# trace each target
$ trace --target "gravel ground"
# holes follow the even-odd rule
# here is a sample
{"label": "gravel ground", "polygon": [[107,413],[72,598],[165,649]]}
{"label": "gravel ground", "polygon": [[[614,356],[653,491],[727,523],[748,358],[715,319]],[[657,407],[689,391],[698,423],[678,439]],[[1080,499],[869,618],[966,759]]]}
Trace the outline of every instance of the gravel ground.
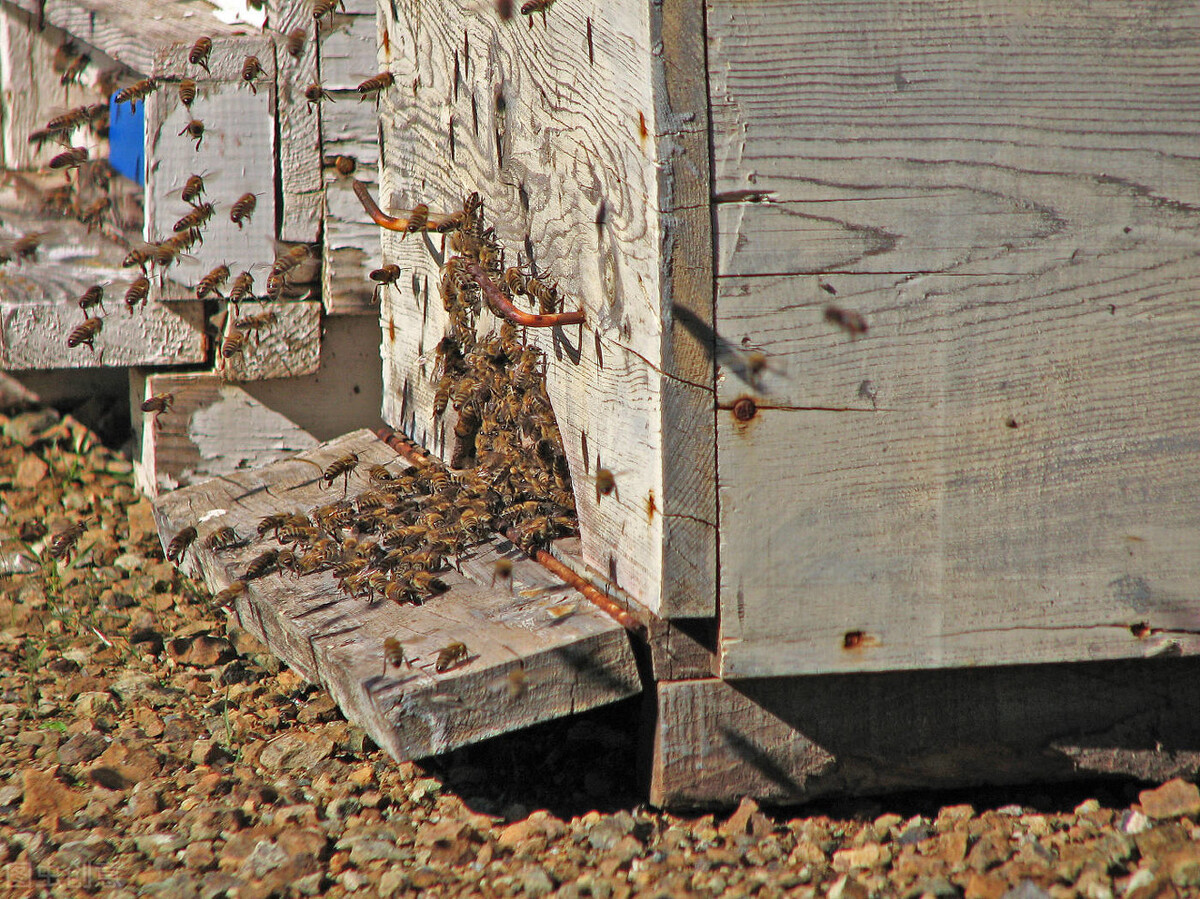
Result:
{"label": "gravel ground", "polygon": [[[343,718],[326,692],[306,684],[212,604],[207,592],[163,562],[148,503],[133,489],[129,462],[99,445],[84,427],[45,410],[0,419],[0,491],[0,895],[213,897],[336,896],[774,896],[1087,897],[1200,896],[1200,790],[1179,780],[1158,787],[1117,782],[1045,791],[892,797],[771,813],[746,800],[731,814],[682,817],[643,808],[634,784],[636,704],[627,703],[496,740],[423,763],[395,763]],[[88,525],[69,562],[52,560],[48,548],[56,531],[85,519]]]}

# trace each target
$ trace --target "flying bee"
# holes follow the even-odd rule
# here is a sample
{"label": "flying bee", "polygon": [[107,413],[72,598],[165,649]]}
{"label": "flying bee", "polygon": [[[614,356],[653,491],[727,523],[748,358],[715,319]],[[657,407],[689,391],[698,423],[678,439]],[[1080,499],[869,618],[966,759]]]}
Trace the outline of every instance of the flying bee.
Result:
{"label": "flying bee", "polygon": [[329,15],[332,22],[333,13],[336,8],[340,7],[344,10],[345,8],[342,0],[314,0],[313,7],[313,18],[318,21],[322,19],[325,15]]}
{"label": "flying bee", "polygon": [[159,416],[170,409],[174,402],[174,396],[170,393],[153,395],[144,401],[140,406],[141,411],[145,413],[153,413],[154,417],[153,422],[157,429]]}
{"label": "flying bee", "polygon": [[177,563],[181,562],[183,556],[197,538],[197,531],[195,527],[188,526],[178,532],[168,544],[166,550],[166,560]]}
{"label": "flying bee", "polygon": [[401,270],[399,266],[395,264],[387,264],[381,268],[372,271],[369,275],[370,279],[378,283],[374,289],[373,302],[379,302],[381,290],[388,285],[395,284],[401,275]]}
{"label": "flying bee", "polygon": [[85,318],[87,310],[98,305],[102,311],[105,311],[103,304],[104,287],[100,285],[92,285],[80,296],[77,302],[81,310],[85,312]]}
{"label": "flying bee", "polygon": [[514,567],[512,561],[506,558],[500,558],[494,563],[491,585],[494,586],[497,579],[508,584],[511,592],[512,586],[511,581]]}
{"label": "flying bee", "polygon": [[250,55],[245,58],[241,72],[242,81],[250,86],[252,93],[257,94],[256,80],[259,75],[265,74],[259,59],[257,56]]}
{"label": "flying bee", "polygon": [[257,343],[259,333],[278,319],[275,312],[268,310],[259,313],[238,318],[234,323],[234,327],[239,330],[254,332]]}
{"label": "flying bee", "polygon": [[60,135],[64,137],[83,125],[89,120],[89,108],[85,106],[80,106],[50,119],[45,126],[46,131],[56,135]]}
{"label": "flying bee", "polygon": [[64,142],[63,136],[48,129],[39,129],[29,133],[28,138],[28,143],[34,146],[39,152],[45,149],[46,144],[52,143],[60,143]]}
{"label": "flying bee", "polygon": [[227,299],[237,309],[240,303],[251,295],[253,290],[254,280],[252,273],[247,270],[239,273],[234,279],[229,290]]}
{"label": "flying bee", "polygon": [[196,201],[205,191],[204,176],[195,174],[191,174],[186,181],[181,193],[181,200],[194,206]]}
{"label": "flying bee", "polygon": [[94,227],[101,224],[104,213],[111,208],[111,198],[106,195],[97,199],[80,212],[79,217],[80,222],[86,226],[89,234]]}
{"label": "flying bee", "polygon": [[156,265],[165,268],[178,261],[178,256],[186,250],[194,241],[195,237],[199,232],[195,228],[188,231],[178,233],[154,246],[151,258]]}
{"label": "flying bee", "polygon": [[194,206],[191,211],[180,218],[173,226],[173,231],[177,233],[189,230],[193,228],[201,228],[211,219],[214,213],[214,204],[208,202]]}
{"label": "flying bee", "polygon": [[89,317],[81,324],[71,331],[67,338],[67,347],[72,348],[85,343],[91,351],[95,353],[94,340],[103,330],[103,319],[96,317]]}
{"label": "flying bee", "polygon": [[11,257],[19,261],[35,260],[43,238],[47,232],[32,232],[23,236],[12,242],[8,251]]}
{"label": "flying bee", "polygon": [[527,690],[527,675],[523,663],[511,668],[506,677],[506,691],[510,700],[515,701],[521,698]]}
{"label": "flying bee", "polygon": [[256,194],[248,192],[244,194],[233,204],[230,214],[230,220],[241,230],[243,226],[243,222],[250,220],[256,208],[257,198]]}
{"label": "flying bee", "polygon": [[77,168],[83,164],[88,160],[89,153],[86,147],[78,146],[80,147],[74,147],[55,156],[50,160],[49,165],[50,169],[64,169]]}
{"label": "flying bee", "polygon": [[69,557],[78,541],[87,530],[87,521],[83,520],[69,526],[55,533],[48,541],[48,554],[55,559],[60,559]]}
{"label": "flying bee", "polygon": [[178,93],[180,101],[189,112],[197,94],[197,86],[195,80],[188,78],[183,78],[178,85]]}
{"label": "flying bee", "polygon": [[347,488],[350,474],[354,471],[358,464],[359,460],[358,454],[352,452],[330,463],[324,470],[322,476],[325,486],[330,486],[340,476],[344,476]]}
{"label": "flying bee", "polygon": [[196,40],[191,49],[188,58],[190,63],[198,66],[211,74],[208,65],[208,58],[214,44],[209,36],[202,36]]}
{"label": "flying bee", "polygon": [[239,331],[235,329],[230,331],[224,339],[221,346],[221,354],[224,359],[228,359],[243,351],[247,342],[247,335],[243,332]]}
{"label": "flying bee", "polygon": [[214,596],[214,600],[219,606],[226,607],[230,607],[238,597],[245,593],[246,589],[246,582],[239,580],[235,580],[227,587],[222,590]]}
{"label": "flying bee", "polygon": [[826,321],[843,329],[853,338],[867,333],[869,326],[864,316],[859,313],[830,304],[824,307],[824,317]]}
{"label": "flying bee", "polygon": [[206,548],[214,552],[223,552],[243,544],[243,542],[233,527],[229,526],[223,526],[214,531],[205,541]]}
{"label": "flying bee", "polygon": [[178,134],[181,136],[186,133],[188,136],[196,141],[196,145],[195,149],[199,151],[205,132],[205,125],[200,119],[191,119]]}
{"label": "flying bee", "polygon": [[143,275],[139,277],[130,285],[125,294],[124,301],[131,316],[136,306],[140,303],[144,306],[147,300],[148,294],[151,284],[149,278]]}
{"label": "flying bee", "polygon": [[227,265],[222,264],[209,271],[198,283],[196,289],[196,298],[202,300],[212,293],[221,296],[219,288],[230,278],[230,270]]}
{"label": "flying bee", "polygon": [[134,107],[138,101],[144,98],[157,89],[158,85],[155,79],[149,78],[139,81],[134,84],[119,90],[113,95],[113,99],[117,104],[128,102]]}
{"label": "flying bee", "polygon": [[388,70],[365,80],[356,87],[360,95],[360,102],[373,96],[377,103],[380,95],[384,90],[394,84],[394,75]]}
{"label": "flying bee", "polygon": [[[596,500],[598,504],[602,496],[608,496],[617,491],[617,487],[614,474],[611,470],[604,468],[598,468],[596,472],[595,481]],[[617,497],[619,500],[619,492],[617,492]]]}
{"label": "flying bee", "polygon": [[298,59],[302,55],[307,38],[307,34],[305,30],[301,28],[296,28],[288,34],[285,45],[287,53],[294,58]]}
{"label": "flying bee", "polygon": [[305,89],[304,93],[307,103],[307,111],[311,114],[313,106],[324,101],[334,102],[333,96],[327,92],[319,82],[311,82]]}
{"label": "flying bee", "polygon": [[469,650],[463,642],[452,642],[439,651],[435,665],[435,669],[439,674],[448,671],[465,664],[469,657]]}
{"label": "flying bee", "polygon": [[269,300],[274,301],[279,300],[286,285],[286,275],[273,271],[269,273],[266,284],[266,295]]}
{"label": "flying bee", "polygon": [[272,267],[273,273],[285,274],[296,268],[311,256],[311,251],[307,244],[301,244],[290,248],[285,252],[278,255]]}
{"label": "flying bee", "polygon": [[140,266],[145,273],[145,265],[153,258],[154,250],[153,245],[144,245],[146,246],[132,248],[126,256],[122,263],[122,267],[127,267]]}

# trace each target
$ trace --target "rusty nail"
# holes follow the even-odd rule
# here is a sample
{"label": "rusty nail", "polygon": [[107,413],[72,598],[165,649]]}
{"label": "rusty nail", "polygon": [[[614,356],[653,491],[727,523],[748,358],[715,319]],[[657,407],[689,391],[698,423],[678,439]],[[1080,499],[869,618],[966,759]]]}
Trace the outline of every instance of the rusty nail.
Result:
{"label": "rusty nail", "polygon": [[735,418],[739,421],[746,422],[752,419],[757,414],[757,407],[753,399],[746,397],[742,397],[733,404],[732,411]]}

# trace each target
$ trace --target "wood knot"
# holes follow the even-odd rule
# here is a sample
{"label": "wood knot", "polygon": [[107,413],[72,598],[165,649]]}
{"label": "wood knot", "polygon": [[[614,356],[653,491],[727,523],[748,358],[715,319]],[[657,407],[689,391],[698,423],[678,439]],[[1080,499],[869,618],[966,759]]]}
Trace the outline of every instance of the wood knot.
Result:
{"label": "wood knot", "polygon": [[747,422],[754,418],[757,413],[757,406],[753,399],[746,397],[742,397],[733,404],[732,411],[735,418],[741,422]]}

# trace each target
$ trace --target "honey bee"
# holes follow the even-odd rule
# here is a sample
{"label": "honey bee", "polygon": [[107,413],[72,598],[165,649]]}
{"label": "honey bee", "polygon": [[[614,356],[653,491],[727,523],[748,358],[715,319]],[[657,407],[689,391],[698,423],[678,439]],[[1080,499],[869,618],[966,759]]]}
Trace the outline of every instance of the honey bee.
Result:
{"label": "honey bee", "polygon": [[411,669],[412,663],[407,659],[400,641],[392,637],[389,637],[384,640],[383,646],[384,654],[384,674],[386,674],[389,665],[392,667],[398,668],[406,664]]}
{"label": "honey bee", "polygon": [[312,82],[305,88],[304,95],[307,101],[307,111],[311,114],[313,106],[323,101],[333,102],[334,98],[322,86],[319,82]]}
{"label": "honey bee", "polygon": [[178,85],[178,93],[181,103],[190,111],[192,105],[195,100],[197,93],[197,86],[195,80],[188,78],[183,78]]}
{"label": "honey bee", "polygon": [[168,543],[165,554],[168,561],[179,563],[187,551],[198,537],[196,527],[188,526],[179,531],[172,540]]}
{"label": "honey bee", "polygon": [[[596,500],[598,504],[602,496],[608,496],[614,493],[617,489],[614,473],[607,468],[598,468],[596,472],[595,481]],[[619,500],[619,491],[617,495]]]}
{"label": "honey bee", "polygon": [[277,301],[281,298],[282,292],[286,285],[286,275],[275,271],[269,273],[266,284],[266,295],[269,300],[273,301]]}
{"label": "honey bee", "polygon": [[169,411],[174,402],[174,396],[170,393],[152,395],[140,405],[141,412],[154,414],[154,427],[157,429],[159,416],[163,413]]}
{"label": "honey bee", "polygon": [[181,193],[181,199],[185,202],[194,205],[196,200],[203,194],[205,189],[204,176],[195,174],[191,174],[186,181]]}
{"label": "honey bee", "polygon": [[265,536],[269,531],[273,531],[277,534],[279,529],[288,522],[290,518],[294,513],[272,513],[261,518],[257,526],[257,533],[260,538]]}
{"label": "honey bee", "polygon": [[149,278],[143,275],[133,281],[125,293],[124,302],[131,316],[136,306],[140,303],[144,306],[147,300],[148,293],[151,285]]}
{"label": "honey bee", "polygon": [[548,8],[553,4],[554,0],[527,0],[520,7],[521,14],[529,17],[529,24],[531,28],[533,24],[532,16],[537,13],[542,13],[544,24]]}
{"label": "honey bee", "polygon": [[105,311],[103,304],[104,287],[100,285],[92,285],[80,296],[77,302],[81,310],[85,312],[92,307],[99,306],[102,311]]}
{"label": "honey bee", "polygon": [[117,104],[128,102],[135,107],[138,100],[144,98],[157,89],[158,85],[155,79],[149,78],[139,81],[134,84],[119,90],[113,95],[113,99]]}
{"label": "honey bee", "polygon": [[191,119],[178,134],[181,136],[186,134],[197,142],[195,148],[198,152],[202,143],[205,131],[204,123],[198,119]]}
{"label": "honey bee", "polygon": [[136,266],[140,266],[145,273],[145,265],[154,257],[154,248],[151,244],[146,246],[132,248],[122,262],[122,266],[126,268]]}
{"label": "honey bee", "polygon": [[467,663],[469,657],[469,650],[463,642],[452,642],[439,651],[435,665],[435,669],[439,674],[448,671]]}
{"label": "honey bee", "polygon": [[227,587],[222,590],[214,596],[214,600],[220,607],[231,607],[238,597],[244,594],[246,590],[246,583],[240,580],[235,580]]}
{"label": "honey bee", "polygon": [[194,206],[191,211],[180,218],[173,226],[173,231],[177,233],[189,230],[193,228],[201,228],[209,221],[214,214],[214,204],[208,202]]}
{"label": "honey bee", "polygon": [[211,73],[208,66],[208,58],[214,44],[209,36],[202,36],[195,41],[189,53],[189,62],[202,68],[207,72]]}
{"label": "honey bee", "polygon": [[232,206],[230,215],[230,219],[241,230],[243,226],[243,221],[249,221],[251,218],[256,208],[257,198],[256,194],[248,192],[242,195]]}
{"label": "honey bee", "polygon": [[240,303],[251,295],[253,289],[254,281],[253,274],[249,271],[242,271],[235,277],[229,290],[227,299],[237,309]]}
{"label": "honey bee", "polygon": [[230,268],[223,263],[209,271],[198,283],[196,289],[196,298],[202,300],[214,292],[217,296],[221,296],[219,288],[230,278]]}
{"label": "honey bee", "polygon": [[50,160],[49,165],[50,169],[65,169],[76,168],[87,162],[90,153],[86,147],[78,146],[80,147],[74,147],[55,156]]}
{"label": "honey bee", "polygon": [[51,558],[58,559],[68,558],[79,540],[87,530],[87,523],[86,518],[57,532],[48,540],[47,551]]}
{"label": "honey bee", "polygon": [[824,307],[824,317],[826,321],[843,329],[853,338],[867,333],[869,327],[866,318],[859,313],[830,304]]}
{"label": "honey bee", "polygon": [[287,35],[285,47],[288,54],[294,58],[299,59],[303,52],[307,37],[306,31],[301,28],[296,28]]}
{"label": "honey bee", "polygon": [[35,232],[24,235],[13,242],[9,247],[8,253],[18,261],[35,260],[43,238],[47,232]]}
{"label": "honey bee", "polygon": [[82,106],[70,110],[49,120],[46,125],[44,130],[56,136],[64,138],[89,120],[89,107]]}
{"label": "honey bee", "polygon": [[240,580],[246,582],[266,576],[277,569],[278,557],[278,550],[271,549],[265,551],[254,558],[248,565]]}
{"label": "honey bee", "polygon": [[72,348],[85,343],[91,351],[95,353],[94,340],[103,330],[103,320],[97,317],[89,317],[81,324],[72,330],[67,338],[67,347]]}
{"label": "honey bee", "polygon": [[255,81],[258,76],[265,73],[257,56],[250,55],[245,58],[241,72],[242,81],[250,86],[252,93],[256,94],[257,92]]}
{"label": "honey bee", "polygon": [[234,528],[230,526],[223,526],[214,531],[205,541],[206,548],[214,552],[223,552],[241,545],[245,541],[242,541]]}
{"label": "honey bee", "polygon": [[332,20],[333,13],[336,8],[341,7],[344,12],[345,7],[342,0],[314,0],[313,7],[313,18],[318,21],[328,14]]}
{"label": "honey bee", "polygon": [[350,453],[332,462],[323,470],[322,477],[325,486],[331,486],[340,475],[345,477],[345,486],[348,487],[349,476],[357,467],[359,460],[357,453]]}
{"label": "honey bee", "polygon": [[238,318],[234,323],[234,327],[239,330],[254,332],[256,334],[277,320],[276,312],[268,310],[263,312]]}
{"label": "honey bee", "polygon": [[387,285],[395,284],[401,275],[401,270],[399,266],[395,264],[388,264],[380,268],[372,271],[369,275],[370,279],[378,283],[374,290],[373,301],[378,302],[380,298],[380,291]]}
{"label": "honey bee", "polygon": [[402,239],[406,238],[408,234],[424,230],[428,224],[429,214],[429,210],[427,204],[421,203],[416,206],[410,211]]}
{"label": "honey bee", "polygon": [[180,254],[193,243],[199,233],[195,228],[175,235],[155,245],[154,246],[151,258],[156,265],[164,268],[176,262]]}
{"label": "honey bee", "polygon": [[224,339],[221,346],[221,354],[224,359],[228,359],[243,351],[247,342],[247,335],[243,332],[236,330],[231,330]]}
{"label": "honey bee", "polygon": [[512,561],[506,558],[499,558],[494,564],[491,584],[494,586],[497,579],[508,584],[511,592],[512,586],[511,581],[514,567]]}
{"label": "honey bee", "polygon": [[380,95],[384,90],[394,84],[394,77],[391,72],[383,72],[360,83],[357,88],[360,95],[360,102],[373,96],[377,103]]}
{"label": "honey bee", "polygon": [[511,668],[506,677],[506,690],[510,700],[515,701],[521,698],[527,690],[527,676],[523,663]]}
{"label": "honey bee", "polygon": [[527,281],[526,286],[527,294],[538,300],[540,314],[550,314],[557,311],[558,303],[557,285],[547,283],[531,276]]}
{"label": "honey bee", "polygon": [[312,255],[307,243],[290,248],[285,252],[278,255],[272,267],[272,273],[285,274],[291,271],[307,260]]}
{"label": "honey bee", "polygon": [[104,213],[110,209],[111,205],[111,199],[106,195],[97,199],[81,211],[79,215],[79,221],[87,226],[88,233],[91,233],[94,227],[101,224]]}

